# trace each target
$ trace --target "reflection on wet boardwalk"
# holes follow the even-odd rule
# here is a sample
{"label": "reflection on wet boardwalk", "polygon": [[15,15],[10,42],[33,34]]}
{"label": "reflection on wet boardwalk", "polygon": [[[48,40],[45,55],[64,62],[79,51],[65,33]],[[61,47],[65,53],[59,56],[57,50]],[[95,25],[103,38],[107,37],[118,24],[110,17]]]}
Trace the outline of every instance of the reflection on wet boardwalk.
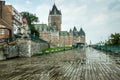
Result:
{"label": "reflection on wet boardwalk", "polygon": [[56,53],[40,56],[39,57],[25,58],[14,59],[6,61],[1,61],[0,64],[0,80],[120,80],[120,62],[119,64],[120,57],[114,57],[113,55],[109,55],[109,53],[98,51],[91,48],[86,48],[88,49],[76,49],[68,51]]}

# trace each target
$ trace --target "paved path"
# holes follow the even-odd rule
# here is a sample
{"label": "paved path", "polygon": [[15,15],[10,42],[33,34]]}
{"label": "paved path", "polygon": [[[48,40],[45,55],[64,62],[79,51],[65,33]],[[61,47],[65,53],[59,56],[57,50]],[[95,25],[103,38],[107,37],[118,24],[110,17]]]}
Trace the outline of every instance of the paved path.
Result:
{"label": "paved path", "polygon": [[120,57],[114,57],[110,55],[108,54],[110,53],[101,52],[91,48],[86,48],[88,49],[76,49],[68,51],[56,53],[45,55],[37,57],[27,58],[21,58],[13,59],[6,61],[1,61],[0,64],[0,80],[120,80],[120,62],[119,64]]}

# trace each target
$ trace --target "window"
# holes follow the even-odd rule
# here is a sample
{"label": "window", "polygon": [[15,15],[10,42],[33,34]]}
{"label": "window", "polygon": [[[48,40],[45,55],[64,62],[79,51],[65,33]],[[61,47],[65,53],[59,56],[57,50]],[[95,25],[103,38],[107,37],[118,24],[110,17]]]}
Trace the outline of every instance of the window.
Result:
{"label": "window", "polygon": [[0,29],[0,34],[4,34],[4,30],[2,29]]}

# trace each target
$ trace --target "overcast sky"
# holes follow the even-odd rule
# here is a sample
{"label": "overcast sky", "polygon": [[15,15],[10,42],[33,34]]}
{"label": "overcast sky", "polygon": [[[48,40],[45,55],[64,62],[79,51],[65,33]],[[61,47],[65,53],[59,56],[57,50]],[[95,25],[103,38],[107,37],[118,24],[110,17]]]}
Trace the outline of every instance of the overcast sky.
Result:
{"label": "overcast sky", "polygon": [[[120,0],[55,0],[56,5],[58,9],[60,9],[62,13],[62,30],[66,30],[69,31],[70,27],[72,30],[75,25],[78,30],[82,27],[86,34],[87,43],[89,44],[91,39],[92,43],[96,43],[98,42],[107,40],[109,35],[112,33],[116,33],[114,32],[120,33]],[[37,15],[36,16],[40,17],[39,18],[40,23],[48,23],[48,18],[49,10],[52,9],[53,3],[54,5],[54,0],[6,0],[7,4],[12,4],[19,12],[24,11],[28,11]]]}

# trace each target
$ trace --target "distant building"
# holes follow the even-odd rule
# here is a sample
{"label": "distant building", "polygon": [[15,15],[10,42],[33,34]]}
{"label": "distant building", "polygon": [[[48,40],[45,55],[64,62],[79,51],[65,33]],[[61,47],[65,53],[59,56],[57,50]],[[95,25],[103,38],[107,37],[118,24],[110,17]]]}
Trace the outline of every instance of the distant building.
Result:
{"label": "distant building", "polygon": [[61,30],[62,16],[61,11],[57,9],[56,5],[54,3],[52,10],[50,10],[48,18],[48,26],[56,27],[57,31],[61,31]]}
{"label": "distant building", "polygon": [[73,31],[71,28],[69,32],[67,31],[61,31],[62,17],[61,11],[57,9],[56,5],[54,3],[52,10],[50,10],[48,18],[48,25],[46,24],[34,24],[36,30],[38,30],[40,34],[40,38],[44,40],[45,40],[50,43],[51,46],[72,46],[73,44],[77,44],[77,43],[81,44],[85,44],[86,43],[86,39],[85,35],[86,37],[85,33],[82,28],[78,31],[76,27],[74,27]]}
{"label": "distant building", "polygon": [[3,28],[1,32],[0,30],[1,33],[2,31],[2,34],[0,34],[0,38],[5,38],[3,39],[9,38],[9,35],[13,35],[11,36],[14,37],[14,34],[18,34],[20,32],[20,28],[22,25],[22,17],[20,13],[11,5],[5,5],[5,1],[0,1],[0,25],[4,26],[6,28],[10,29],[12,33],[13,34],[9,34],[9,31],[6,29],[3,30]]}
{"label": "distant building", "polygon": [[[11,14],[12,16],[12,12],[13,11],[9,10],[9,7],[5,5],[5,1],[0,1],[0,27],[3,28],[1,27],[8,28],[12,31],[13,31],[12,28],[12,19],[11,21],[12,17]],[[1,34],[0,32],[0,38],[2,39],[9,38],[9,31],[6,29],[2,29],[0,30]]]}
{"label": "distant building", "polygon": [[13,24],[12,23],[13,27],[13,30],[14,34],[19,34],[20,32],[20,31],[22,24],[22,15],[13,7],[11,7],[13,19],[12,18]]}
{"label": "distant building", "polygon": [[40,35],[40,38],[50,43],[54,46],[58,46],[59,44],[59,31],[57,31],[56,27],[52,26],[48,26],[47,24],[34,24],[35,29],[39,31]]}

